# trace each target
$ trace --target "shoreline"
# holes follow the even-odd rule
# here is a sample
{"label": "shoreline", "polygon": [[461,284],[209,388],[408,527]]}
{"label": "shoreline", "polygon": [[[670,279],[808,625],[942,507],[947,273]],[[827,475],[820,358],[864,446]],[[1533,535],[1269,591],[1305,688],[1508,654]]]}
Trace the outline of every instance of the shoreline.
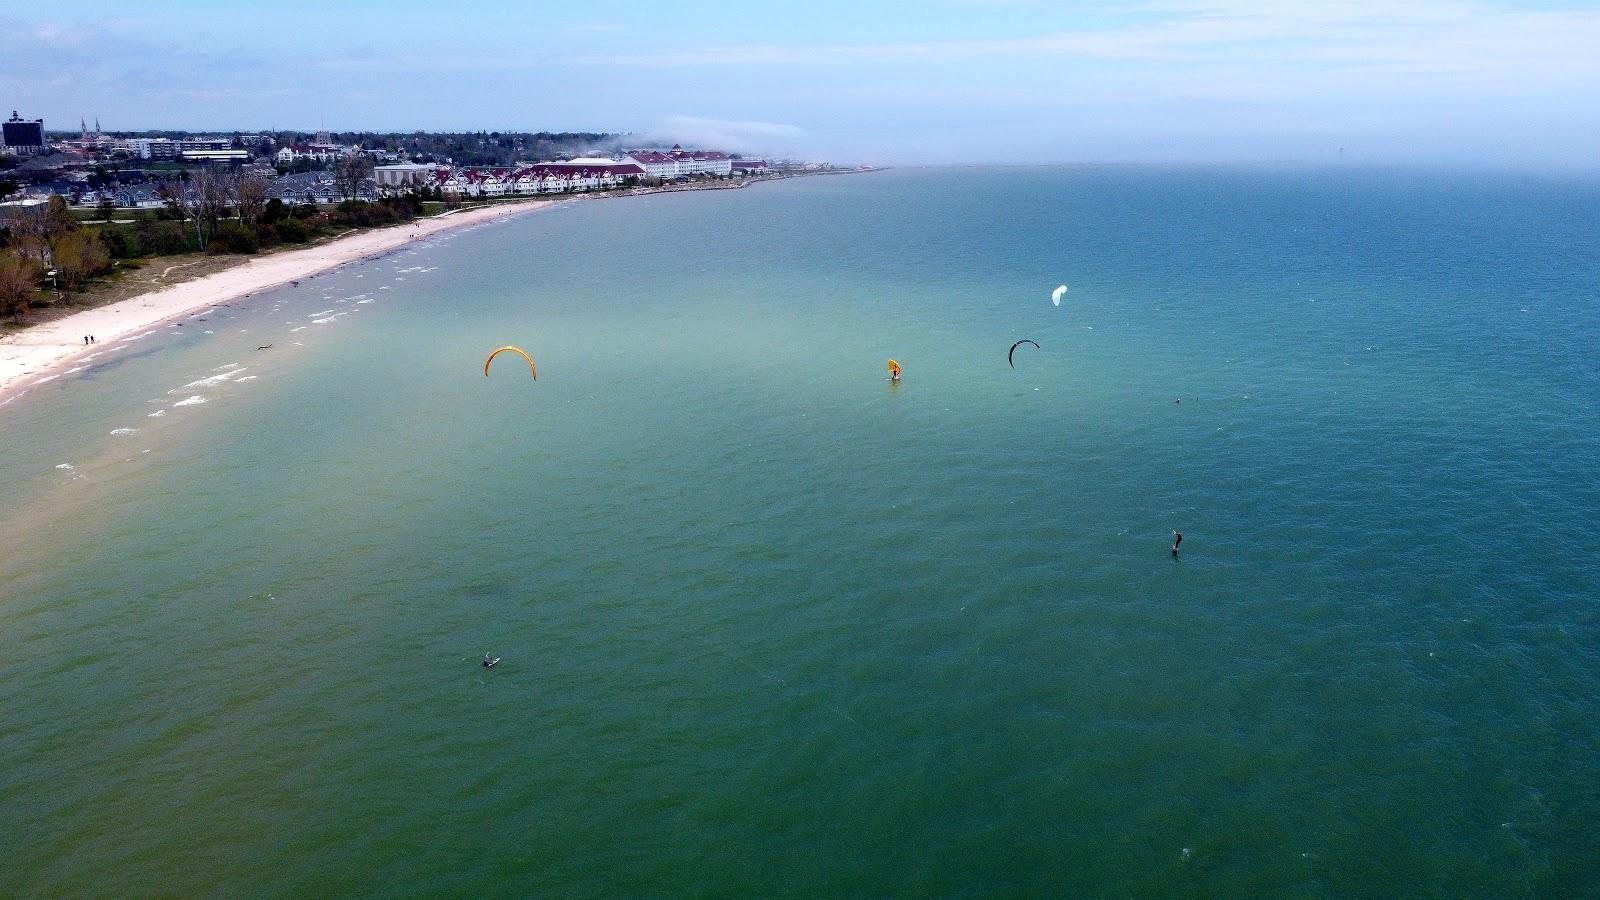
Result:
{"label": "shoreline", "polygon": [[[99,337],[113,341],[201,309],[271,289],[354,262],[387,254],[413,240],[454,228],[556,208],[587,199],[615,199],[692,191],[741,189],[760,183],[829,174],[856,174],[852,169],[751,177],[736,181],[621,189],[554,200],[504,200],[412,221],[416,227],[396,225],[333,238],[324,244],[255,256],[231,268],[100,307],[90,308],[0,339],[0,408],[24,394],[31,386],[60,376],[58,370],[87,352],[102,352]],[[82,344],[83,335],[95,335],[95,345]]]}
{"label": "shoreline", "polygon": [[[110,342],[209,306],[265,291],[351,263],[391,252],[413,240],[461,227],[559,207],[584,198],[575,197],[558,201],[532,200],[473,208],[335,238],[322,245],[286,250],[250,259],[232,268],[100,307],[84,310],[0,339],[0,405],[4,405],[86,352],[106,352],[99,338]],[[85,346],[82,336],[93,334],[97,342]]]}

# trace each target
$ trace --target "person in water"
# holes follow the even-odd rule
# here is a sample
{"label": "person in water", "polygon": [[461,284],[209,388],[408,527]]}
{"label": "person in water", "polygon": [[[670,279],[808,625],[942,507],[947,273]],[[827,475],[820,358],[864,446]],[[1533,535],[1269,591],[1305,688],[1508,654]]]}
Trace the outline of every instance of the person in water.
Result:
{"label": "person in water", "polygon": [[1172,556],[1177,557],[1180,552],[1179,548],[1183,539],[1183,535],[1181,531],[1173,530],[1175,540],[1171,550]]}

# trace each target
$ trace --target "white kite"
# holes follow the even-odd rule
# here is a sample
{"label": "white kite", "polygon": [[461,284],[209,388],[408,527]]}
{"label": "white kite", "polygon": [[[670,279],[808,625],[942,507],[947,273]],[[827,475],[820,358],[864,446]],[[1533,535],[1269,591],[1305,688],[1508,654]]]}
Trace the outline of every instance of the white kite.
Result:
{"label": "white kite", "polygon": [[1068,292],[1067,286],[1063,284],[1057,287],[1051,294],[1051,298],[1055,306],[1060,307],[1062,295]]}

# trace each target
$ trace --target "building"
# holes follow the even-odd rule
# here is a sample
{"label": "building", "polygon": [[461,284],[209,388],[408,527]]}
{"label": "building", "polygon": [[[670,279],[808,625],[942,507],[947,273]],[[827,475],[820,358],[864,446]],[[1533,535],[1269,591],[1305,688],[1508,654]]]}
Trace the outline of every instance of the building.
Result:
{"label": "building", "polygon": [[133,138],[119,143],[140,159],[159,161],[173,161],[177,159],[179,154],[178,143],[170,139],[162,138]]}
{"label": "building", "polygon": [[694,173],[718,176],[730,175],[732,162],[728,155],[719,151],[695,151],[689,154],[690,163]]}
{"label": "building", "polygon": [[423,164],[404,163],[374,167],[373,177],[380,192],[387,191],[403,191],[430,184],[436,167]]}
{"label": "building", "polygon": [[180,150],[180,155],[183,160],[197,162],[248,162],[250,153],[244,149],[234,149],[230,148],[216,149],[205,149]]}
{"label": "building", "polygon": [[223,137],[202,137],[200,138],[187,138],[181,139],[176,142],[179,154],[185,154],[191,152],[225,150],[232,148],[232,139]]}
{"label": "building", "polygon": [[308,159],[318,162],[327,162],[339,159],[352,151],[334,145],[318,143],[319,144],[300,144],[285,146],[278,151],[275,158],[281,164],[289,164],[300,159]]}
{"label": "building", "polygon": [[766,160],[739,159],[731,161],[731,172],[749,175],[765,174],[772,170]]}
{"label": "building", "polygon": [[20,117],[17,111],[13,110],[12,117],[0,126],[0,135],[6,148],[20,154],[33,154],[43,152],[45,145],[43,119],[25,120]]}
{"label": "building", "polygon": [[607,159],[592,163],[569,162],[529,164],[510,169],[453,169],[449,167],[434,167],[429,185],[445,192],[453,192],[468,197],[493,197],[611,189],[645,176],[644,170],[636,164]]}
{"label": "building", "polygon": [[559,165],[583,168],[611,174],[613,182],[620,183],[631,177],[645,177],[648,171],[631,159],[620,160],[601,157],[580,157],[565,161]]}
{"label": "building", "polygon": [[635,151],[630,154],[630,158],[634,164],[640,167],[648,178],[670,179],[679,175],[677,161],[672,157],[659,151]]}

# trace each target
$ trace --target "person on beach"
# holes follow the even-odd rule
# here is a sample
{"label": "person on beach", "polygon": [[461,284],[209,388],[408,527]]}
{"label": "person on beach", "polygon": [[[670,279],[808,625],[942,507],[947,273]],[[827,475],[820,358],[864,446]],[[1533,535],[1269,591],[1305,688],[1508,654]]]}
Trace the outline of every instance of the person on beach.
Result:
{"label": "person on beach", "polygon": [[84,335],[83,340],[84,344],[87,345],[89,344],[89,337]]}
{"label": "person on beach", "polygon": [[1181,531],[1173,530],[1175,540],[1171,550],[1171,555],[1174,557],[1178,557],[1180,552],[1179,548],[1183,539],[1183,535]]}

